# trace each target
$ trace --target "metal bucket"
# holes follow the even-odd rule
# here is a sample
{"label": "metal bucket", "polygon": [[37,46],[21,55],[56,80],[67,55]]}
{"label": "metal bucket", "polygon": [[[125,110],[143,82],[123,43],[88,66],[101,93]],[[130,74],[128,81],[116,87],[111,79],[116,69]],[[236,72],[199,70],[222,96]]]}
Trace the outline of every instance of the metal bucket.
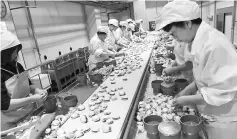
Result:
{"label": "metal bucket", "polygon": [[159,135],[158,126],[163,120],[162,117],[155,115],[151,115],[146,117],[145,117],[143,121],[145,130],[147,131],[147,137],[150,139],[159,139]]}
{"label": "metal bucket", "polygon": [[153,89],[153,94],[156,95],[161,92],[161,83],[164,81],[162,80],[156,80],[152,81],[151,85]]}
{"label": "metal bucket", "polygon": [[183,133],[183,137],[184,136],[188,139],[197,139],[199,136],[199,132],[201,131],[202,123],[201,119],[197,116],[193,115],[184,115],[186,116],[182,116],[180,120],[181,128]]}
{"label": "metal bucket", "polygon": [[185,87],[189,85],[188,81],[185,79],[176,79],[175,82],[175,88],[177,89],[175,89],[177,92],[178,93],[184,89]]}
{"label": "metal bucket", "polygon": [[56,96],[48,96],[46,100],[43,102],[43,106],[45,109],[47,113],[52,113],[56,111],[57,107],[56,102],[57,104],[57,101]]}

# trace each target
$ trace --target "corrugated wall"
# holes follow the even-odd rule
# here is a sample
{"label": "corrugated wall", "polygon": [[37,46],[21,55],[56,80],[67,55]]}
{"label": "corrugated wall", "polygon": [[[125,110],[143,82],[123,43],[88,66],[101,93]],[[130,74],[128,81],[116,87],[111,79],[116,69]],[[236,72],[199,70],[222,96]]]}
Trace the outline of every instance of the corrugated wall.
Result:
{"label": "corrugated wall", "polygon": [[[59,2],[61,1],[53,2],[37,1],[37,8],[30,8],[30,11],[32,18],[37,40],[39,47],[42,61],[44,62],[44,56],[46,55],[48,60],[54,59],[59,56],[58,52],[61,51],[62,54],[68,53],[70,50],[70,46],[74,50],[87,45],[88,44],[88,40],[85,21],[84,12],[81,5],[69,2]],[[18,36],[23,45],[23,53],[27,68],[29,68],[37,64],[39,64],[38,55],[35,49],[35,45],[27,14],[26,9],[18,9],[12,11],[12,14]],[[24,5],[24,2],[12,2],[11,0],[10,4],[11,8],[12,8]],[[29,2],[29,5],[34,5],[34,2]]]}

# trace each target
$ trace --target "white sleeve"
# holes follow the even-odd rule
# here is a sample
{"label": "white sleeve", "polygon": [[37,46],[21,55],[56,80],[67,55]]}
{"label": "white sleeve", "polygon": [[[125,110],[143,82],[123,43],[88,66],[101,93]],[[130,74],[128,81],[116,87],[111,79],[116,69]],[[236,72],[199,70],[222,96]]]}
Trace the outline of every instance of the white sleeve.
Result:
{"label": "white sleeve", "polygon": [[236,52],[232,52],[235,50],[230,49],[228,44],[224,46],[223,45],[216,46],[219,44],[215,44],[215,46],[209,46],[209,48],[214,48],[205,50],[204,51],[203,55],[201,55],[203,63],[200,65],[204,66],[200,76],[205,85],[204,84],[205,87],[200,88],[199,92],[202,94],[204,99],[208,104],[218,106],[225,104],[231,101],[235,96],[237,92],[237,56]]}

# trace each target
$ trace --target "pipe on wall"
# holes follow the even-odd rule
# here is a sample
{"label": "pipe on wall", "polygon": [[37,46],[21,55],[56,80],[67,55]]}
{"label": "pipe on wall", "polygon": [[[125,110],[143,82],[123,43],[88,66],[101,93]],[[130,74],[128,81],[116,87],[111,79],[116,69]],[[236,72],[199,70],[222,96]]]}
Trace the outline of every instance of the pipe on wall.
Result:
{"label": "pipe on wall", "polygon": [[[29,20],[29,23],[31,27],[32,31],[33,38],[35,42],[36,48],[39,58],[40,64],[42,63],[41,58],[41,54],[39,50],[39,47],[37,39],[35,33],[33,22],[29,7],[26,7],[27,12]],[[25,1],[26,6],[29,6],[28,1]]]}
{"label": "pipe on wall", "polygon": [[235,27],[235,23],[236,17],[235,19],[236,15],[236,1],[234,1],[234,5],[232,15],[232,20],[231,33],[231,42],[234,43],[234,33],[235,29],[234,31]]}

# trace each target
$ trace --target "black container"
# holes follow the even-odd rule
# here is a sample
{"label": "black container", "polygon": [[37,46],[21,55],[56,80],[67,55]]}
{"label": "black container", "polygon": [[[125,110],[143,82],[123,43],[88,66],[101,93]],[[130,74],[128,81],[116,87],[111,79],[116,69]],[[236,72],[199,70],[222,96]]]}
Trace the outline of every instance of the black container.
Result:
{"label": "black container", "polygon": [[56,111],[57,107],[56,103],[57,101],[56,96],[48,96],[46,100],[43,102],[43,106],[45,109],[47,113],[52,113]]}
{"label": "black container", "polygon": [[161,83],[164,81],[162,80],[156,80],[152,81],[151,85],[153,89],[153,94],[156,95],[161,92]]}

